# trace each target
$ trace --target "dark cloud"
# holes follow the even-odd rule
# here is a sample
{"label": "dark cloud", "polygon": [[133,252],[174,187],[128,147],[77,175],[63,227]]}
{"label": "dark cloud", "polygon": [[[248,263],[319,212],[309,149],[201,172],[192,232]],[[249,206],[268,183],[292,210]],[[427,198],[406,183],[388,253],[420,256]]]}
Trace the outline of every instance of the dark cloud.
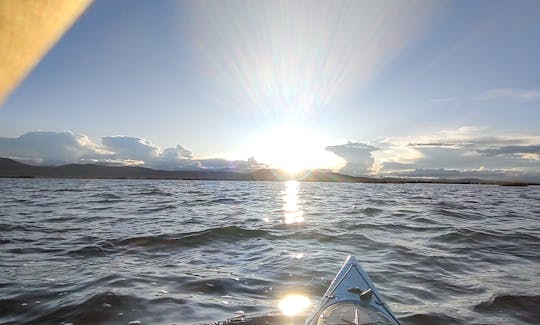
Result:
{"label": "dark cloud", "polygon": [[464,144],[451,143],[439,142],[427,142],[425,143],[410,143],[409,146],[414,147],[454,147],[463,146]]}
{"label": "dark cloud", "polygon": [[483,154],[487,156],[508,155],[519,154],[535,154],[540,155],[540,145],[532,145],[530,146],[506,146],[498,147],[483,149],[478,150],[478,152]]}
{"label": "dark cloud", "polygon": [[447,179],[467,179],[472,178],[484,180],[496,180],[519,181],[531,181],[536,182],[540,181],[540,175],[537,173],[526,172],[514,170],[468,170],[446,169],[416,169],[414,170],[405,170],[388,172],[385,176],[408,178],[424,178]]}

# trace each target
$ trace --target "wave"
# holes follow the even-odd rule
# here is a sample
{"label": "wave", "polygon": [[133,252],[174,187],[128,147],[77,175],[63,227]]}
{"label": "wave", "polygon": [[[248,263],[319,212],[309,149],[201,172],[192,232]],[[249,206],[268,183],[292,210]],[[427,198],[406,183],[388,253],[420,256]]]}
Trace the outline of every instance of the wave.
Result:
{"label": "wave", "polygon": [[73,188],[61,188],[60,189],[48,190],[45,191],[49,192],[82,192],[85,190]]}
{"label": "wave", "polygon": [[428,232],[445,230],[449,228],[445,226],[421,226],[401,224],[391,223],[381,223],[379,224],[363,222],[358,223],[350,224],[346,225],[346,228],[350,230],[366,229],[370,229],[384,231],[397,231],[401,232],[405,231],[424,232]]}
{"label": "wave", "polygon": [[197,324],[200,325],[231,325],[235,324],[254,325],[261,325],[284,324],[303,324],[308,315],[304,314],[299,315],[295,316],[284,316],[279,313],[274,311],[270,311],[263,314],[257,313],[250,314],[246,315],[245,314],[241,314],[235,317],[222,321],[214,321],[216,322]]}
{"label": "wave", "polygon": [[149,196],[172,196],[173,194],[169,192],[158,189],[152,189],[138,193],[134,194],[136,195]]}
{"label": "wave", "polygon": [[184,299],[180,299],[169,297],[163,297],[152,299],[146,299],[132,295],[122,294],[118,294],[107,290],[106,292],[98,293],[88,297],[84,297],[70,301],[70,303],[58,304],[51,303],[47,309],[35,311],[33,315],[25,315],[20,319],[20,323],[31,324],[80,324],[84,325],[97,324],[117,324],[121,323],[128,324],[141,324],[136,320],[146,318],[145,312],[152,305],[166,305],[174,307],[185,312],[189,312],[192,309],[187,305],[188,301]]}
{"label": "wave", "polygon": [[187,200],[183,203],[188,206],[201,206],[218,205],[222,204],[227,205],[236,205],[242,203],[239,200],[231,198],[216,198],[214,199],[195,199]]}
{"label": "wave", "polygon": [[370,207],[363,208],[352,207],[354,208],[344,213],[349,214],[353,214],[351,215],[358,214],[364,214],[370,216],[376,215],[384,211],[381,209]]}
{"label": "wave", "polygon": [[35,231],[37,227],[27,225],[22,223],[16,224],[14,224],[0,223],[0,230],[1,232],[20,231]]}
{"label": "wave", "polygon": [[236,226],[227,226],[225,227],[217,227],[195,232],[184,233],[177,235],[167,235],[149,236],[137,237],[121,240],[118,245],[133,246],[143,246],[148,247],[157,246],[161,247],[166,246],[173,246],[173,248],[180,246],[206,245],[212,242],[220,241],[229,242],[235,242],[241,240],[263,237],[269,234],[268,231],[256,229],[247,229]]}
{"label": "wave", "polygon": [[[0,188],[0,301],[0,324],[128,324],[137,320],[142,324],[197,324],[213,321],[217,324],[302,324],[304,319],[284,319],[273,313],[281,297],[292,292],[308,296],[315,303],[325,291],[347,254],[357,255],[383,295],[406,324],[496,324],[539,323],[539,294],[535,292],[540,258],[540,239],[537,203],[540,197],[540,187],[527,188],[527,199],[509,195],[511,188],[484,187],[472,195],[471,188],[430,185],[367,185],[299,183],[298,206],[306,220],[292,224],[279,222],[284,214],[283,183],[233,183],[162,181],[23,180]],[[85,193],[69,193],[70,186]],[[242,316],[226,321],[242,310]],[[486,200],[486,193],[494,194]]]}
{"label": "wave", "polygon": [[269,287],[274,284],[273,282],[257,279],[250,278],[248,282],[239,278],[228,277],[224,278],[208,278],[184,281],[184,282],[179,289],[184,292],[194,292],[217,295],[224,295],[232,292],[236,295],[248,296],[260,298],[266,297],[262,288]]}
{"label": "wave", "polygon": [[167,210],[173,210],[177,208],[178,207],[172,204],[167,204],[167,205],[152,207],[148,207],[140,209],[137,209],[136,212],[140,214],[145,214],[149,213],[162,211]]}
{"label": "wave", "polygon": [[400,318],[400,321],[406,324],[427,325],[438,324],[443,325],[447,324],[451,325],[460,324],[469,324],[469,323],[457,318],[453,317],[449,315],[438,313],[428,313],[426,314],[416,314]]}
{"label": "wave", "polygon": [[93,245],[86,246],[75,250],[68,251],[67,254],[73,254],[86,256],[105,253],[120,252],[131,249],[142,249],[147,251],[166,250],[173,250],[182,247],[194,247],[203,245],[207,245],[213,242],[223,242],[232,243],[244,240],[258,238],[262,238],[270,235],[268,231],[255,229],[247,229],[235,226],[228,226],[224,227],[217,227],[195,232],[175,234],[169,234],[149,236],[141,236],[124,239],[104,240]]}
{"label": "wave", "polygon": [[119,200],[124,198],[122,196],[111,193],[97,193],[89,196],[91,197],[104,199],[115,200]]}
{"label": "wave", "polygon": [[501,314],[510,316],[518,320],[534,323],[538,323],[540,320],[540,309],[537,307],[540,306],[540,295],[519,295],[501,294],[495,296],[488,300],[475,305],[473,309],[478,312],[489,314]]}
{"label": "wave", "polygon": [[492,245],[494,243],[499,243],[507,245],[511,245],[519,243],[524,243],[528,242],[536,245],[536,248],[540,248],[540,238],[531,234],[521,233],[517,232],[509,233],[504,231],[486,230],[477,230],[466,228],[460,228],[454,227],[451,231],[444,234],[441,234],[433,237],[433,239],[444,243],[464,243],[469,244],[473,243],[482,244],[486,246]]}

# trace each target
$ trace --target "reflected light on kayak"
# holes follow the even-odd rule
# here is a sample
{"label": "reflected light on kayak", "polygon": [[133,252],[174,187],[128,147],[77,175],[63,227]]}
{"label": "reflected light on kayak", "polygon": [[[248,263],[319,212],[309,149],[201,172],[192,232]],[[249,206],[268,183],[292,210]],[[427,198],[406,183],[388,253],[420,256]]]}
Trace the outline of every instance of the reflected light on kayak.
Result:
{"label": "reflected light on kayak", "polygon": [[284,212],[284,222],[287,224],[300,223],[304,221],[303,212],[299,203],[299,199],[298,195],[299,189],[299,183],[296,181],[287,181],[285,190],[283,198],[284,204],[283,208]]}
{"label": "reflected light on kayak", "polygon": [[285,316],[294,316],[298,315],[304,311],[304,310],[311,305],[311,302],[306,296],[294,294],[293,295],[289,295],[285,297],[279,302],[278,307]]}

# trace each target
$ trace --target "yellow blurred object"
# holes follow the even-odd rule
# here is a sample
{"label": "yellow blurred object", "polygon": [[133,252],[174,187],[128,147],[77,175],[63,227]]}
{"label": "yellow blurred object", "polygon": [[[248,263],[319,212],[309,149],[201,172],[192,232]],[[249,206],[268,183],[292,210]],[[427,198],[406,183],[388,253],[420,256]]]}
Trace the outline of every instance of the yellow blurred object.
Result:
{"label": "yellow blurred object", "polygon": [[92,0],[0,0],[0,106],[13,89],[23,80],[32,69],[75,21],[90,4]]}

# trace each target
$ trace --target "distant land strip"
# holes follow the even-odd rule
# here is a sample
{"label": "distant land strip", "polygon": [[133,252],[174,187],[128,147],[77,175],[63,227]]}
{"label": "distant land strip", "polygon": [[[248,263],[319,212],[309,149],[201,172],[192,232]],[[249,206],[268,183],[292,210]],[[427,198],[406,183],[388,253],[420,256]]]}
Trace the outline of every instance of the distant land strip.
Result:
{"label": "distant land strip", "polygon": [[323,170],[311,170],[293,176],[284,171],[273,169],[262,169],[247,173],[230,170],[180,170],[176,171],[158,170],[144,167],[128,166],[111,166],[95,164],[69,164],[58,166],[32,166],[7,158],[0,158],[0,178],[55,178],[78,179],[156,179],[179,180],[204,180],[227,181],[280,181],[295,180],[305,182],[336,182],[359,183],[422,183],[445,184],[480,184],[510,186],[540,185],[540,183],[526,182],[492,181],[473,178],[457,179],[436,179],[428,178],[356,177]]}

